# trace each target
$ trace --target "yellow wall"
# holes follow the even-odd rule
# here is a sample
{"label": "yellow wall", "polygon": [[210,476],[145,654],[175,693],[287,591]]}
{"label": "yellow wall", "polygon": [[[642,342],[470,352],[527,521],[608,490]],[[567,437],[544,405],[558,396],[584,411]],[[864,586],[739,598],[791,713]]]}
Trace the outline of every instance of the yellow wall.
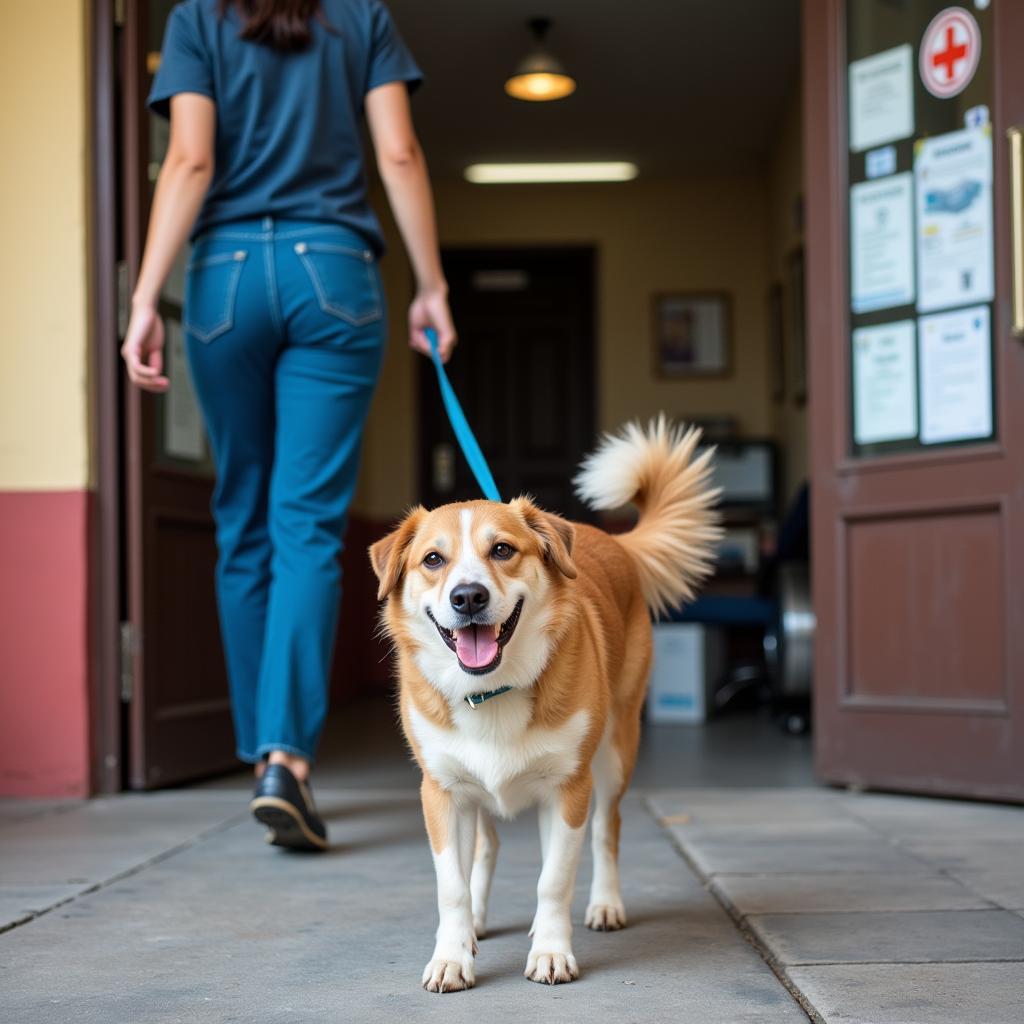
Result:
{"label": "yellow wall", "polygon": [[78,489],[89,485],[87,346],[87,265],[86,261],[87,181],[86,113],[87,95],[85,6],[81,0],[6,3],[0,42],[0,134],[3,147],[0,213],[5,242],[0,248],[0,490]]}
{"label": "yellow wall", "polygon": [[798,87],[788,101],[771,162],[770,192],[771,228],[771,275],[784,286],[784,357],[786,384],[784,402],[772,405],[772,428],[781,448],[783,473],[783,499],[785,503],[808,474],[808,443],[806,405],[794,400],[793,369],[796,357],[792,327],[792,307],[788,266],[790,256],[803,242],[803,228],[798,211],[803,192],[803,166],[801,93]]}
{"label": "yellow wall", "polygon": [[[616,185],[507,187],[480,187],[452,181],[435,184],[442,244],[450,245],[491,245],[541,243],[593,244],[597,250],[598,427],[611,430],[630,418],[651,416],[663,410],[678,418],[734,414],[744,434],[764,436],[773,429],[766,377],[766,300],[770,247],[767,175],[761,167],[748,176],[634,182]],[[415,499],[415,383],[413,361],[405,345],[404,322],[410,291],[409,272],[392,224],[384,215],[391,253],[382,266],[388,294],[392,342],[366,440],[363,475],[355,510],[377,518],[393,517]],[[733,375],[722,379],[686,381],[657,379],[651,369],[652,293],[675,290],[728,290],[733,296]],[[375,206],[383,216],[387,205],[378,194]]]}

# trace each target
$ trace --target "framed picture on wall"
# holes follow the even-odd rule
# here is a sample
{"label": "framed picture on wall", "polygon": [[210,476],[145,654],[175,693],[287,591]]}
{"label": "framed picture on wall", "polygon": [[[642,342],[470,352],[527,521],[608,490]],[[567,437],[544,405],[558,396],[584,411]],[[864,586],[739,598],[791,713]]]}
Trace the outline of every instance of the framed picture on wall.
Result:
{"label": "framed picture on wall", "polygon": [[731,296],[724,292],[674,292],[655,294],[653,302],[653,350],[655,375],[662,377],[723,376],[731,374],[731,335],[732,325]]}

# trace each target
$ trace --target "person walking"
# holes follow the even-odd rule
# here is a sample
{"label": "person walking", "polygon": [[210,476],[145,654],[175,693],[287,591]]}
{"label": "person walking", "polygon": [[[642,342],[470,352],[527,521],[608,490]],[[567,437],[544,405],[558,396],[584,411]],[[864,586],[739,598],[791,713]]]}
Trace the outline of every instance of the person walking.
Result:
{"label": "person walking", "polygon": [[384,248],[380,226],[368,202],[361,129],[365,115],[381,179],[416,276],[417,290],[407,318],[411,347],[429,355],[426,329],[436,329],[442,359],[448,359],[456,342],[440,260],[433,201],[426,164],[413,128],[408,94],[422,81],[419,69],[380,0],[184,0],[171,13],[148,105],[171,121],[169,147],[157,181],[147,239],[122,352],[131,382],[149,392],[168,389],[163,367],[164,328],[157,310],[160,292],[187,236],[193,244],[186,273],[183,324],[190,371],[211,444],[217,475],[213,503],[218,549],[216,585],[239,759],[257,766],[252,810],[276,846],[313,850],[326,849],[326,828],[314,805],[308,779],[327,709],[330,667],[340,598],[339,557],[348,508],[356,482],[362,432],[380,369],[386,338],[385,306],[377,262]]}

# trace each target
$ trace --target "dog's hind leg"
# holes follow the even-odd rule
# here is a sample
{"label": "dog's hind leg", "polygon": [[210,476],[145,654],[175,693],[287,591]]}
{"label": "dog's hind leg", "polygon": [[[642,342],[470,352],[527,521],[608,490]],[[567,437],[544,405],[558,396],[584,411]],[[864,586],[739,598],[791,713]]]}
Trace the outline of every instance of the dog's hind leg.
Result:
{"label": "dog's hind leg", "polygon": [[625,787],[621,760],[606,731],[592,763],[594,786],[594,807],[591,826],[592,832],[593,877],[585,920],[587,927],[600,931],[619,930],[626,925],[626,915],[621,895],[618,864],[619,837],[621,821],[619,803]]}
{"label": "dog's hind leg", "polygon": [[475,854],[472,869],[470,886],[471,890],[473,922],[477,940],[485,938],[488,901],[499,847],[499,839],[493,818],[482,806],[478,810]]}

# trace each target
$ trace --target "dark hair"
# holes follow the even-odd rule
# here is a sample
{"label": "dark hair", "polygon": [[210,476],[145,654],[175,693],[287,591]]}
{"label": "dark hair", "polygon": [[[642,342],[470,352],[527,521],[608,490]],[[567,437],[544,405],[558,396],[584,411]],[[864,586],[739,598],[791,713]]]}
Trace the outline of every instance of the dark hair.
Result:
{"label": "dark hair", "polygon": [[298,52],[309,46],[311,39],[310,19],[314,17],[326,25],[319,0],[220,0],[220,17],[224,16],[231,7],[236,8],[242,21],[240,38],[287,52]]}

